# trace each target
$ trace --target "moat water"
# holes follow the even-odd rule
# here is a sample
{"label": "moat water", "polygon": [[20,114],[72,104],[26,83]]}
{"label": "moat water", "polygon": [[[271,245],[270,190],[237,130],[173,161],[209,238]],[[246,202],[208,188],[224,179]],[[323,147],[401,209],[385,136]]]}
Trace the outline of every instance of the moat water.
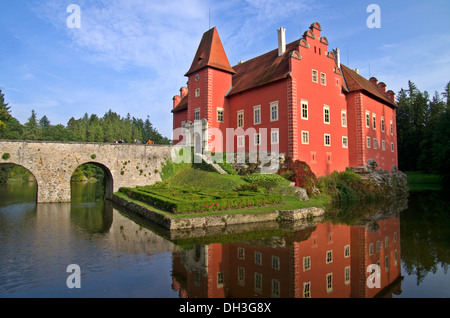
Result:
{"label": "moat water", "polygon": [[[421,297],[450,298],[450,275],[447,270],[450,260],[450,201],[442,191],[416,192],[409,196],[406,210],[385,213],[369,212],[361,219],[348,218],[348,222],[330,220],[283,226],[272,224],[224,229],[201,234],[194,232],[172,233],[132,215],[104,199],[101,184],[73,184],[72,189],[72,203],[36,204],[36,186],[20,184],[1,184],[0,189],[0,298],[76,298],[83,297],[160,298],[229,297],[233,298],[274,297],[286,298],[379,297],[410,298]],[[66,271],[70,264],[78,264],[79,272]],[[372,264],[377,265],[375,272],[366,271]],[[79,288],[69,288],[70,283],[79,282]],[[373,279],[368,281],[369,272]]]}

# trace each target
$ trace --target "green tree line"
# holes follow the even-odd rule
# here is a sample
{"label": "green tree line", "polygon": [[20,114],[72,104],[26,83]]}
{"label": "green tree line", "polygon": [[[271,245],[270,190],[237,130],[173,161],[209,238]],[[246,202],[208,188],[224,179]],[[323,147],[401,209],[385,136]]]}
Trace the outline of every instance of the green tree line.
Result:
{"label": "green tree line", "polygon": [[445,86],[444,91],[440,95],[437,91],[432,96],[426,91],[420,91],[413,82],[409,81],[406,89],[401,89],[397,96],[397,134],[399,169],[405,171],[422,171],[428,173],[435,173],[440,175],[447,179],[450,179],[450,82]]}

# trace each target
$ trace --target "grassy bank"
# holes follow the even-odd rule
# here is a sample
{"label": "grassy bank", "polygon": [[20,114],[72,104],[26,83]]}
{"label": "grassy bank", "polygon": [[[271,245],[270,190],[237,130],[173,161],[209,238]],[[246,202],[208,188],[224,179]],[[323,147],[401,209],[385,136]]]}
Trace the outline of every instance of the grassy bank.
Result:
{"label": "grassy bank", "polygon": [[418,171],[410,171],[406,173],[408,181],[408,185],[410,192],[429,191],[438,191],[443,189],[443,180],[441,176],[433,174],[429,174]]}

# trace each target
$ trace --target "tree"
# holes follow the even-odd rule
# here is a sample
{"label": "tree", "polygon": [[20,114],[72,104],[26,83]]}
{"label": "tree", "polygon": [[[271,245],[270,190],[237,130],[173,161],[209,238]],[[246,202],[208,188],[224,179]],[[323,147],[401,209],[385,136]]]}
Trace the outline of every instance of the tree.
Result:
{"label": "tree", "polygon": [[24,141],[25,140],[38,140],[40,136],[40,129],[39,125],[37,121],[37,115],[33,109],[31,115],[28,120],[24,125],[23,136]]}
{"label": "tree", "polygon": [[11,117],[10,114],[10,108],[6,102],[5,104],[4,95],[1,89],[0,90],[0,131],[1,131],[6,128],[6,126],[5,122]]}
{"label": "tree", "polygon": [[443,94],[442,92],[442,96],[446,99],[446,101],[447,108],[450,108],[450,80],[446,85]]}

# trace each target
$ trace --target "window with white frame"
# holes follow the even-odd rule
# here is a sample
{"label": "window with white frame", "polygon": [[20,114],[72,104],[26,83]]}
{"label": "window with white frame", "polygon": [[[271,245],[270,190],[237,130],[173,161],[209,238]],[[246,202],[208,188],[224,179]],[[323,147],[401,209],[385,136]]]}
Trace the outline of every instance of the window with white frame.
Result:
{"label": "window with white frame", "polygon": [[394,152],[394,144],[395,143],[391,142],[391,152]]}
{"label": "window with white frame", "polygon": [[367,136],[366,139],[366,144],[367,148],[371,148],[371,140],[369,136]]}
{"label": "window with white frame", "polygon": [[278,101],[274,102],[271,102],[270,105],[270,121],[278,121]]}
{"label": "window with white frame", "polygon": [[303,285],[303,298],[311,298],[311,282],[304,282]]}
{"label": "window with white frame", "polygon": [[373,247],[373,243],[370,243],[369,246],[369,255],[373,255],[374,251]]}
{"label": "window with white frame", "polygon": [[304,100],[302,100],[301,103],[301,119],[303,119],[307,120],[308,118],[308,101]]}
{"label": "window with white frame", "polygon": [[242,110],[237,112],[237,128],[244,127],[244,111]]}
{"label": "window with white frame", "polygon": [[302,144],[309,144],[309,132],[307,131],[303,131],[301,132],[302,136]]}
{"label": "window with white frame", "polygon": [[385,246],[387,249],[389,242],[388,236],[385,236]]}
{"label": "window with white frame", "polygon": [[343,127],[347,127],[347,115],[346,110],[341,110],[341,126]]}
{"label": "window with white frame", "polygon": [[393,135],[394,133],[393,121],[391,119],[390,124],[390,134]]}
{"label": "window with white frame", "polygon": [[222,122],[223,124],[224,120],[224,109],[222,108],[217,108],[217,120],[218,122]]}
{"label": "window with white frame", "polygon": [[241,247],[238,247],[237,251],[237,255],[238,259],[244,260],[245,258],[245,249]]}
{"label": "window with white frame", "polygon": [[373,113],[372,116],[372,120],[373,130],[376,130],[376,114]]}
{"label": "window with white frame", "polygon": [[382,149],[384,152],[385,148],[385,140],[382,140]]}
{"label": "window with white frame", "polygon": [[260,145],[260,135],[261,134],[257,133],[255,134],[254,135],[254,146],[256,146]]}
{"label": "window with white frame", "polygon": [[311,269],[311,258],[310,256],[306,256],[304,257],[303,258],[303,271],[305,271]]}
{"label": "window with white frame", "polygon": [[383,132],[385,132],[385,121],[384,117],[381,117],[381,121],[380,125],[382,133]]}
{"label": "window with white frame", "polygon": [[389,255],[386,255],[385,258],[385,270],[386,272],[389,271]]}
{"label": "window with white frame", "polygon": [[326,253],[326,262],[327,264],[332,262],[333,260],[333,255],[332,250],[328,250]]}
{"label": "window with white frame", "polygon": [[324,134],[324,145],[326,146],[330,146],[331,144],[331,138],[330,134]]}
{"label": "window with white frame", "polygon": [[334,274],[330,273],[326,275],[326,291],[327,293],[331,293],[333,290],[333,275]]}
{"label": "window with white frame", "polygon": [[330,110],[329,106],[325,105],[324,104],[323,109],[324,123],[326,124],[330,124]]}
{"label": "window with white frame", "polygon": [[200,88],[196,88],[198,89],[195,89],[195,97],[199,97],[200,95]]}
{"label": "window with white frame", "polygon": [[279,142],[279,131],[271,131],[271,144],[278,144]]}
{"label": "window with white frame", "polygon": [[316,83],[318,83],[318,74],[317,70],[314,70],[313,68],[312,73],[312,81]]}
{"label": "window with white frame", "polygon": [[200,120],[200,108],[196,108],[194,112],[194,120]]}
{"label": "window with white frame", "polygon": [[242,267],[238,267],[238,285],[243,286],[245,285],[245,268]]}
{"label": "window with white frame", "polygon": [[245,136],[237,136],[237,147],[241,148],[245,147]]}
{"label": "window with white frame", "polygon": [[370,126],[370,112],[368,111],[366,111],[366,127],[369,128]]}
{"label": "window with white frame", "polygon": [[261,293],[262,291],[262,274],[257,272],[255,272],[254,275],[254,291]]}
{"label": "window with white frame", "polygon": [[322,85],[326,85],[326,74],[321,72],[320,75],[320,81]]}
{"label": "window with white frame", "polygon": [[377,149],[378,147],[378,143],[377,138],[373,138],[373,149]]}
{"label": "window with white frame", "polygon": [[272,255],[272,268],[278,270],[280,269],[280,258],[278,256]]}
{"label": "window with white frame", "polygon": [[218,272],[217,275],[217,285],[218,289],[219,287],[223,287],[224,281],[224,272]]}
{"label": "window with white frame", "polygon": [[271,290],[271,297],[280,297],[280,283],[278,279],[272,279]]}
{"label": "window with white frame", "polygon": [[254,124],[257,125],[255,124],[260,124],[261,122],[261,107],[259,104],[258,106],[254,106],[253,108],[254,118]]}
{"label": "window with white frame", "polygon": [[350,245],[346,245],[345,247],[344,245],[344,257],[346,258],[350,257]]}
{"label": "window with white frame", "polygon": [[255,264],[262,265],[262,253],[258,251],[255,251],[254,254],[254,258]]}
{"label": "window with white frame", "polygon": [[344,283],[345,285],[349,285],[350,283],[350,276],[351,278],[350,273],[351,273],[350,270],[350,266],[348,266],[344,268]]}
{"label": "window with white frame", "polygon": [[348,137],[344,136],[342,138],[342,147],[344,148],[348,148]]}

